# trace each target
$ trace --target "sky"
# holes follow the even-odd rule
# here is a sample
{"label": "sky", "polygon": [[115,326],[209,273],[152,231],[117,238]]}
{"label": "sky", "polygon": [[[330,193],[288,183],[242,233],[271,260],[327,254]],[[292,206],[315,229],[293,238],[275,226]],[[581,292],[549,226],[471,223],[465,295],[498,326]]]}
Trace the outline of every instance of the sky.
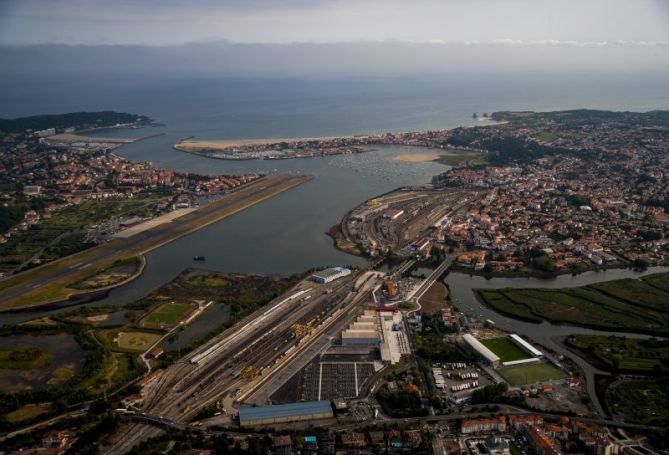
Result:
{"label": "sky", "polygon": [[0,44],[32,44],[53,43],[98,45],[109,44],[170,45],[206,41],[225,40],[238,43],[333,43],[367,41],[389,41],[466,43],[471,42],[531,44],[629,44],[669,43],[669,1],[665,0],[217,0],[0,0]]}
{"label": "sky", "polygon": [[0,66],[0,73],[36,72],[43,68],[52,71],[103,71],[133,67],[138,71],[212,71],[229,74],[279,74],[317,72],[326,73],[484,71],[529,70],[554,71],[592,70],[609,71],[669,71],[669,0],[132,0],[0,0],[0,56],[5,64]]}

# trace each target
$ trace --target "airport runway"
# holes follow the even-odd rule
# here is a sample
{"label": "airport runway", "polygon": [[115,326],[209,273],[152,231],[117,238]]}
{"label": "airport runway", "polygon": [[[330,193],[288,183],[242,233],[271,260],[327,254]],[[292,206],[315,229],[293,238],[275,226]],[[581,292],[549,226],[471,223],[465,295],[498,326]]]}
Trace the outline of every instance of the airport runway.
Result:
{"label": "airport runway", "polygon": [[[171,222],[160,225],[127,238],[113,240],[103,245],[98,246],[35,269],[10,277],[5,281],[16,281],[16,285],[4,286],[0,293],[0,307],[14,299],[51,285],[59,284],[64,287],[81,276],[83,270],[92,272],[108,265],[116,259],[142,254],[172,241],[181,236],[185,235],[228,216],[311,179],[308,175],[281,175],[270,177],[265,177],[242,187],[202,207]],[[4,308],[0,311],[12,310],[10,308]]]}

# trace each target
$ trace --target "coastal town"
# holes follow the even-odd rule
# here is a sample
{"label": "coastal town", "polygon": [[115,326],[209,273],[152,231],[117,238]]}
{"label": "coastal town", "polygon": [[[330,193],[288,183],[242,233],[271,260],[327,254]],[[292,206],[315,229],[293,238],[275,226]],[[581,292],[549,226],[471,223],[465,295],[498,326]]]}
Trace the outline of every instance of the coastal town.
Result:
{"label": "coastal town", "polygon": [[[645,121],[591,120],[586,113],[572,112],[561,117],[542,114],[524,115],[521,122],[512,114],[497,113],[492,116],[508,122],[502,125],[453,130],[443,139],[447,145],[478,151],[487,164],[468,165],[466,161],[433,178],[433,189],[404,189],[366,201],[349,214],[339,229],[347,242],[370,256],[392,253],[406,256],[414,254],[428,255],[432,247],[463,246],[467,250],[458,257],[457,263],[461,268],[490,273],[539,273],[578,272],[595,267],[629,265],[640,268],[667,263],[669,223],[666,174],[669,163],[667,134],[658,133],[664,124],[659,119],[656,126],[646,125]],[[465,192],[469,198],[466,204],[443,203],[451,195],[461,202]],[[424,223],[419,231],[412,225],[419,221]]]}
{"label": "coastal town", "polygon": [[[131,282],[145,264],[144,252],[242,208],[312,179],[310,175],[196,175],[156,169],[149,163],[134,163],[112,152],[130,140],[90,136],[53,128],[4,134],[1,158],[6,214],[24,210],[8,228],[1,247],[22,257],[2,256],[11,279],[29,278],[1,291],[10,310],[34,310],[38,297],[52,303],[54,291],[42,295],[44,285],[92,294],[91,303],[3,327],[5,344],[0,346],[0,383],[8,392],[0,409],[1,447],[9,453],[63,453],[80,451],[89,444],[101,453],[241,453],[314,454],[431,453],[437,455],[660,455],[666,447],[666,393],[669,280],[667,265],[667,120],[664,113],[631,114],[596,111],[570,111],[553,113],[493,113],[480,127],[304,142],[318,151],[310,157],[362,152],[375,145],[393,144],[425,148],[447,167],[427,185],[405,186],[363,201],[351,208],[329,232],[339,250],[371,259],[366,265],[320,267],[294,274],[248,274],[189,267],[147,294],[127,303],[95,306],[95,293]],[[608,268],[650,271],[627,278],[564,289],[471,289],[471,300],[457,301],[449,276],[494,275],[546,276]],[[77,248],[56,248],[68,235],[80,239],[91,256],[45,272],[36,285],[27,274],[41,272],[39,264],[70,255]],[[66,227],[26,252],[19,242],[53,220]],[[535,338],[537,323],[567,325],[566,336]],[[146,119],[119,125],[147,127]],[[71,295],[55,294],[68,306]]]}
{"label": "coastal town", "polygon": [[[67,127],[51,127],[38,130],[16,128],[0,135],[0,194],[2,221],[0,228],[0,273],[5,274],[14,272],[55,259],[64,254],[108,241],[124,230],[162,216],[171,219],[190,210],[204,201],[257,179],[261,176],[254,173],[238,175],[200,175],[156,168],[149,162],[133,162],[115,154],[113,149],[136,140],[79,135],[78,130],[89,130],[90,125],[70,122]],[[126,123],[112,122],[118,118],[110,113],[99,113],[93,130],[103,128],[147,128],[152,124],[147,118],[125,114],[134,121]],[[36,228],[45,233],[40,243],[30,238]],[[62,253],[50,254],[59,250],[59,244],[64,245]]]}

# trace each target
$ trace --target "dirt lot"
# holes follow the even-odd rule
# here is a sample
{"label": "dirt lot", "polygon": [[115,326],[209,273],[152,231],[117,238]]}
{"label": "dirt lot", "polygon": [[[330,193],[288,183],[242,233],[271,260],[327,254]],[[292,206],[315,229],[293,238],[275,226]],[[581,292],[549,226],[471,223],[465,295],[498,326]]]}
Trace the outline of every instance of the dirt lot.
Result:
{"label": "dirt lot", "polygon": [[420,299],[419,303],[422,307],[422,311],[426,313],[432,314],[444,307],[448,293],[448,290],[445,285],[439,282],[435,282]]}

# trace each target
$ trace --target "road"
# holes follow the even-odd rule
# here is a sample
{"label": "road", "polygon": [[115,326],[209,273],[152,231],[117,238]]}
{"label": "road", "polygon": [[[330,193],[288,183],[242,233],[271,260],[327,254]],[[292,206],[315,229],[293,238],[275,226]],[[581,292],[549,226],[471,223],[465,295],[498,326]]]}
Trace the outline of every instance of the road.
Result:
{"label": "road", "polygon": [[143,254],[219,220],[311,179],[308,175],[281,175],[262,178],[244,186],[198,209],[171,222],[153,228],[124,239],[115,239],[103,245],[95,247],[35,269],[10,277],[0,283],[0,305],[4,306],[4,310],[11,309],[11,301],[51,286],[59,285],[63,288],[83,275],[107,266],[116,259]]}

